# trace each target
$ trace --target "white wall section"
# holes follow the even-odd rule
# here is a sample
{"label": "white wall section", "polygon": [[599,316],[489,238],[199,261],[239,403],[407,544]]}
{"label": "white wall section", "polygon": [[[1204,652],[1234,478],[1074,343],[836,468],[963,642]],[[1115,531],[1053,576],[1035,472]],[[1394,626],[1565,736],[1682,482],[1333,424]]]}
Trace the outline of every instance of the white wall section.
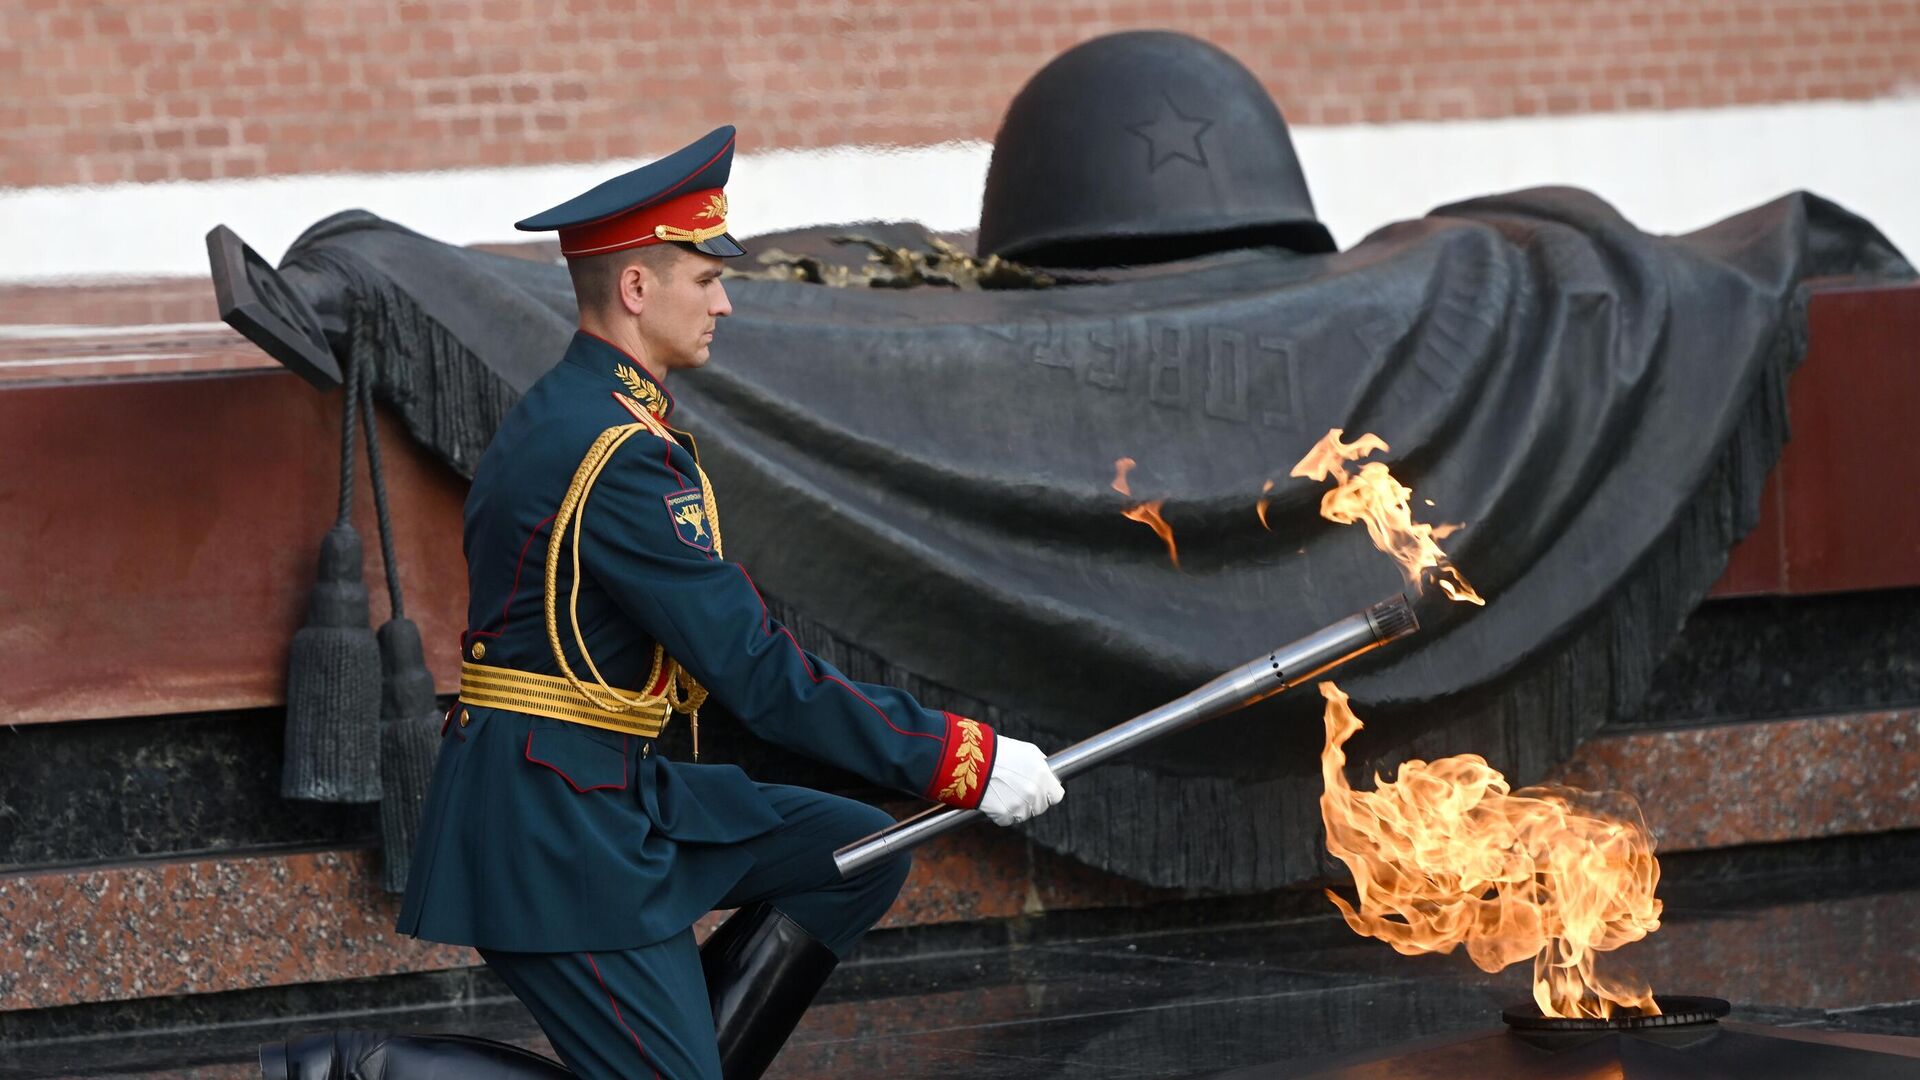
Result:
{"label": "white wall section", "polygon": [[[1795,189],[1810,189],[1870,218],[1912,257],[1920,257],[1920,96],[1861,102],[1822,102],[1693,111],[1588,114],[1561,117],[1300,128],[1294,133],[1320,213],[1344,248],[1381,225],[1463,198],[1544,184],[1567,184],[1595,191],[1649,232],[1685,232]],[[398,174],[315,174],[266,179],[0,190],[0,281],[19,282],[205,274],[204,233],[216,223],[227,223],[271,261],[307,226],[337,209],[364,208],[433,237],[460,244],[528,239],[510,224],[641,162],[625,162]],[[769,152],[738,157],[729,187],[736,234],[745,235],[810,224],[911,218],[945,231],[974,226],[990,151],[983,142],[900,149],[854,148]]]}

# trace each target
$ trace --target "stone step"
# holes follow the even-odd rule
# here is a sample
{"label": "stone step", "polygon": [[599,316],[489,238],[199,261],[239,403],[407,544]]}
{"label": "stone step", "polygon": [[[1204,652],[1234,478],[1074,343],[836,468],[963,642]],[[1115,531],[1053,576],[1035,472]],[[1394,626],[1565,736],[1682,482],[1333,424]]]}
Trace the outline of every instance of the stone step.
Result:
{"label": "stone step", "polygon": [[[354,849],[225,856],[43,871],[0,877],[0,1012],[287,985],[466,967],[478,962],[471,950],[420,943],[393,933],[396,899],[380,890],[376,852]],[[1627,791],[1639,798],[1660,852],[1673,853],[1920,828],[1920,709],[1897,710],[1615,733],[1588,742],[1553,778],[1573,786]],[[900,900],[881,926],[906,927],[1001,920],[1065,910],[1138,907],[1178,899],[1178,893],[1138,886],[1031,845],[1018,834],[982,825],[944,838],[922,849]]]}

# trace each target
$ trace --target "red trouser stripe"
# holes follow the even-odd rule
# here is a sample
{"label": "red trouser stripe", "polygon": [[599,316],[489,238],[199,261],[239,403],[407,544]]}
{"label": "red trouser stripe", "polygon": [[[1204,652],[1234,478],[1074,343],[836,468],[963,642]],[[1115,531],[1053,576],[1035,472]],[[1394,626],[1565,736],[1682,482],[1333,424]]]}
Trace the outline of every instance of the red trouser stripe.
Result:
{"label": "red trouser stripe", "polygon": [[591,953],[586,953],[587,958],[602,989],[606,994],[617,1020],[633,1039],[640,1054],[642,1063],[654,1076],[655,1080],[660,1080],[658,1071],[652,1066],[640,1037],[626,1022],[618,1004],[604,980]]}

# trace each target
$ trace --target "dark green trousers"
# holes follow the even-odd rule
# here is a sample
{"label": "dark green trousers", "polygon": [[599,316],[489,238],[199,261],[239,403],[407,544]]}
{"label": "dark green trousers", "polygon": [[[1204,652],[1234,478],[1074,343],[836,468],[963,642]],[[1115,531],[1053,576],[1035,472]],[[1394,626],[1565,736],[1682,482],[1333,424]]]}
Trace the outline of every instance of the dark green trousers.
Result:
{"label": "dark green trousers", "polygon": [[[721,1080],[714,1031],[698,950],[690,927],[660,942],[628,950],[562,953],[479,952],[530,1010],[562,1060],[580,1077],[596,1080]],[[910,866],[905,856],[842,881],[830,857],[835,849],[889,825],[893,819],[870,805],[802,788],[760,785],[784,821],[780,827],[738,845],[753,855],[754,865],[721,903],[725,909],[768,901],[842,957],[894,902]]]}

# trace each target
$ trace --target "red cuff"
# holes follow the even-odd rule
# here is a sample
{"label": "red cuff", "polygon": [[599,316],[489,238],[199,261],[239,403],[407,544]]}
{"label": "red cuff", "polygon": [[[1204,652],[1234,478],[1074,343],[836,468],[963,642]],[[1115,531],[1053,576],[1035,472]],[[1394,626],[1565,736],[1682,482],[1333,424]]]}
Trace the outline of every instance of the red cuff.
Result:
{"label": "red cuff", "polygon": [[976,809],[981,800],[994,762],[996,738],[993,728],[981,722],[945,712],[947,727],[941,759],[926,793],[929,799],[963,809]]}

